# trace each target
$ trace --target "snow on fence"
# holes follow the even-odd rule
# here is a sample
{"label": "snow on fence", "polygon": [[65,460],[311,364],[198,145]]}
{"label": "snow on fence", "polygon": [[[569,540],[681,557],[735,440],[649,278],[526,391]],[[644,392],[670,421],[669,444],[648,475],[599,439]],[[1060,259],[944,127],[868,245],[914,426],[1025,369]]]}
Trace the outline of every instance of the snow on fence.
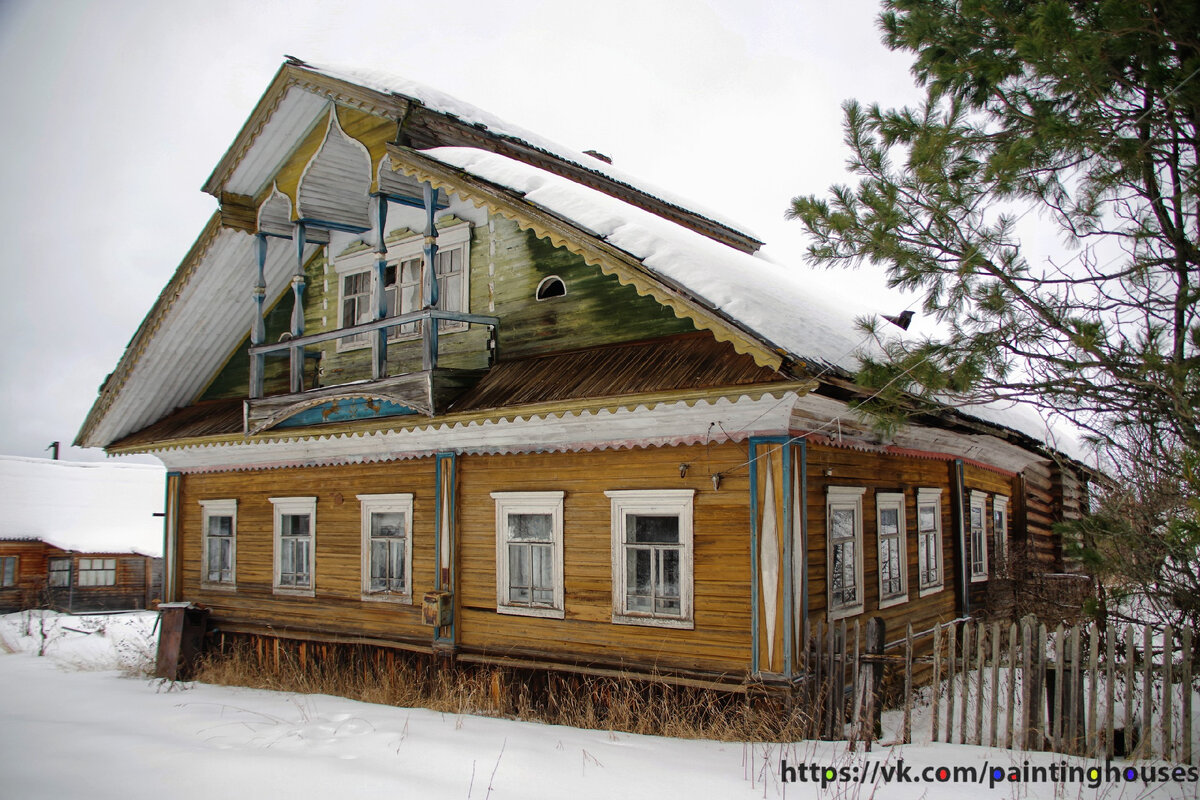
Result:
{"label": "snow on fence", "polygon": [[1050,629],[1030,617],[1016,623],[957,621],[941,624],[915,637],[909,624],[904,637],[884,647],[882,619],[869,622],[864,640],[860,626],[817,624],[809,641],[807,701],[814,737],[870,742],[878,736],[881,697],[894,696],[903,715],[899,736],[904,743],[912,741],[914,709],[914,669],[922,684],[928,682],[931,741],[1031,750],[1045,750],[1090,757],[1156,758],[1190,765],[1200,759],[1194,737],[1193,632],[1141,625],[1088,625]]}

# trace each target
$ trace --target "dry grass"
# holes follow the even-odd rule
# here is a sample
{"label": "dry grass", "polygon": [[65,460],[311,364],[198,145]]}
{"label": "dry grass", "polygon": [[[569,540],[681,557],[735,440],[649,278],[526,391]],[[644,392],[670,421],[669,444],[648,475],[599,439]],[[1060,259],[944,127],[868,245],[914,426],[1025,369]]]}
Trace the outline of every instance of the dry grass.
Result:
{"label": "dry grass", "polygon": [[193,676],[201,682],[310,694],[329,694],[368,702],[403,707],[423,707],[442,712],[488,715],[566,726],[693,739],[736,741],[794,741],[806,737],[810,721],[797,712],[786,713],[779,703],[748,699],[743,695],[628,678],[613,678],[468,665],[440,665],[424,658],[354,646],[309,646],[303,649],[293,643],[262,646],[241,640],[208,654]]}

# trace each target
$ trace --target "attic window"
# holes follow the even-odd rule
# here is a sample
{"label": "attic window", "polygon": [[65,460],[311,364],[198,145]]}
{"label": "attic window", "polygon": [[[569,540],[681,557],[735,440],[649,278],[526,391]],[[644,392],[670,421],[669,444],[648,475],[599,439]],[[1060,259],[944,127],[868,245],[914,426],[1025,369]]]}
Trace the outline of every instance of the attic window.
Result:
{"label": "attic window", "polygon": [[564,296],[566,293],[565,283],[557,276],[549,276],[541,281],[538,286],[536,292],[536,299],[539,301],[551,298]]}

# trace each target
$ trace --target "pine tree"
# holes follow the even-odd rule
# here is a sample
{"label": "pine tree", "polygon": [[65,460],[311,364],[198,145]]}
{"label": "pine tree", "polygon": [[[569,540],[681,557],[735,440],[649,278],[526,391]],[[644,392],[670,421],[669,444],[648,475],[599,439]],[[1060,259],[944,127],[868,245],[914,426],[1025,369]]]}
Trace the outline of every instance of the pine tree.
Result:
{"label": "pine tree", "polygon": [[[1200,295],[1200,14],[1192,0],[885,0],[880,23],[887,47],[914,53],[913,75],[926,94],[919,108],[885,109],[845,103],[845,128],[854,185],[832,186],[829,197],[797,196],[788,211],[813,237],[809,258],[820,265],[883,264],[891,286],[915,291],[925,314],[937,317],[937,333],[917,338],[892,337],[875,319],[862,322],[881,347],[864,357],[859,382],[880,392],[864,407],[885,427],[896,426],[931,402],[1018,400],[1070,419],[1106,454],[1111,490],[1135,501],[1152,483],[1155,509],[1137,536],[1183,531],[1180,551],[1193,567],[1200,538],[1200,320],[1196,308]],[[1052,226],[1068,249],[1060,259],[1030,259],[1020,237],[1032,224]]]}

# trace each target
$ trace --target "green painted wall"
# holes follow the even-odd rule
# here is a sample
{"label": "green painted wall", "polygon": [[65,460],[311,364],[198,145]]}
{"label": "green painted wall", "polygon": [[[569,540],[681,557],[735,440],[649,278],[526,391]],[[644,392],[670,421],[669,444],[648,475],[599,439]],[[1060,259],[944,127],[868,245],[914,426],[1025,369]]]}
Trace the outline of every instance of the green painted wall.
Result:
{"label": "green painted wall", "polygon": [[[691,322],[677,317],[669,309],[589,265],[579,257],[500,217],[492,217],[488,224],[473,227],[470,250],[470,312],[500,317],[499,352],[503,359],[667,336],[695,330]],[[306,265],[305,333],[323,332],[338,327],[339,278],[323,251]],[[369,347],[338,352],[335,341],[311,347],[322,351],[320,386],[327,386],[370,378]],[[439,367],[474,369],[486,367],[487,329],[473,326],[469,331],[442,333]],[[200,399],[245,397],[248,390],[248,338],[244,340]],[[388,374],[400,374],[421,369],[420,341],[390,342],[388,349]],[[267,340],[274,343],[289,328],[292,302],[290,290],[272,308],[267,319]],[[267,359],[266,394],[285,392],[287,360],[281,357]],[[554,274],[566,285],[566,295],[539,301],[534,297],[541,280]],[[310,371],[305,385],[312,386]]]}

